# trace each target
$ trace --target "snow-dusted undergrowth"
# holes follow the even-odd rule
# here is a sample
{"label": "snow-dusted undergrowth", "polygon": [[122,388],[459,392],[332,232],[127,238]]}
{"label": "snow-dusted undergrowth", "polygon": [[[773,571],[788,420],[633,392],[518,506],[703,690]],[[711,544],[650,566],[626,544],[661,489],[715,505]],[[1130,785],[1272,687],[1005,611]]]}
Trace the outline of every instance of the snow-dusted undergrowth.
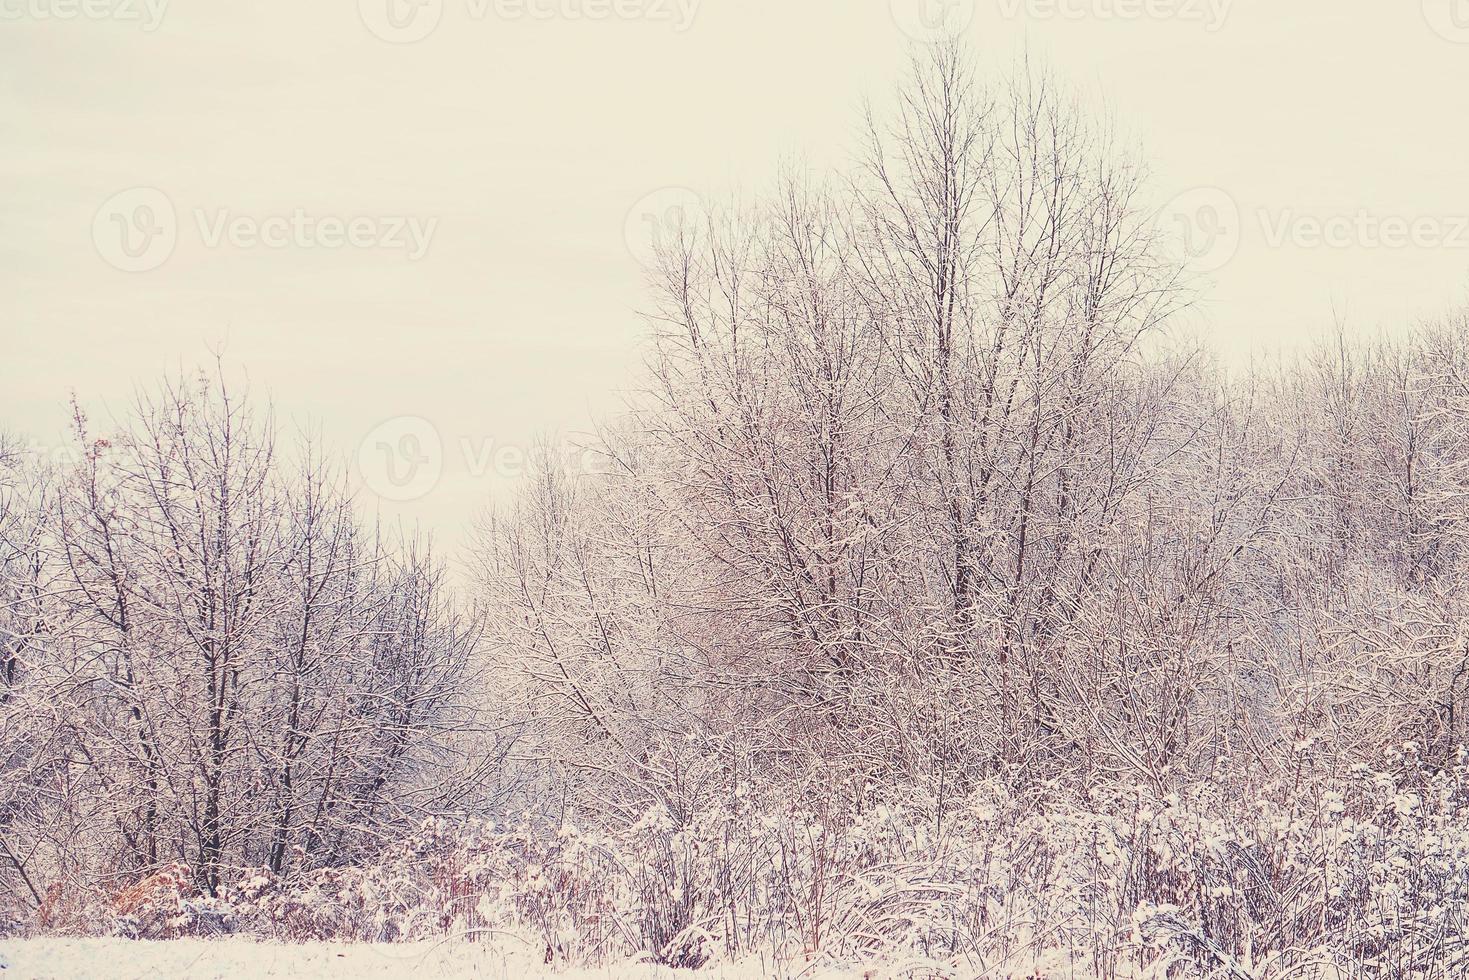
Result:
{"label": "snow-dusted undergrowth", "polygon": [[[1208,791],[1156,798],[1144,791],[1096,800],[1092,810],[1056,803],[1044,810],[992,787],[980,787],[938,827],[921,799],[820,815],[742,796],[678,824],[658,808],[621,832],[431,822],[369,866],[274,875],[249,871],[219,897],[200,897],[182,868],[150,878],[123,916],[101,896],[52,910],[54,927],[141,937],[121,948],[129,971],[202,950],[201,968],[252,947],[232,932],[262,940],[265,965],[328,962],[343,942],[359,944],[349,955],[389,970],[415,957],[450,976],[525,975],[526,964],[559,971],[648,969],[654,961],[719,977],[757,962],[765,973],[812,976],[814,971],[915,970],[924,975],[1023,978],[1245,977],[1250,978],[1456,978],[1469,971],[1469,831],[1462,808],[1463,771],[1433,774],[1408,769],[1363,779],[1354,792],[1308,791],[1288,805],[1262,798],[1245,807],[1222,803]],[[224,945],[197,944],[204,937],[228,938]],[[295,953],[270,943],[307,944]]]}

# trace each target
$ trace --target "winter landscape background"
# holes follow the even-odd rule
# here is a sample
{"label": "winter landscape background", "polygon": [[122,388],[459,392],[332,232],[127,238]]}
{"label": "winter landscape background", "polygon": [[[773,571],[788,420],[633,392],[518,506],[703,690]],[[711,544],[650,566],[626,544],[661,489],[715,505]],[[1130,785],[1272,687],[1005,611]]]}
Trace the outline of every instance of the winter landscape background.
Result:
{"label": "winter landscape background", "polygon": [[[845,976],[1044,978],[1455,978],[1469,975],[1469,211],[1315,207],[1332,186],[1398,194],[1400,177],[1360,169],[1348,178],[1285,159],[1300,199],[1261,207],[1212,183],[1162,195],[1126,106],[1102,98],[1028,29],[1093,21],[1108,29],[1196,29],[1213,46],[1255,6],[1016,3],[997,55],[978,27],[996,14],[959,2],[879,10],[892,51],[903,52],[872,90],[845,92],[840,148],[781,137],[762,179],[695,192],[678,185],[632,195],[610,234],[636,265],[638,328],[615,341],[563,335],[580,366],[543,376],[559,391],[545,421],[533,416],[544,395],[482,382],[465,325],[421,328],[420,360],[394,358],[409,325],[262,341],[252,319],[280,297],[288,318],[340,302],[404,304],[391,285],[417,263],[446,262],[471,292],[478,268],[454,254],[455,220],[482,206],[465,185],[441,209],[198,206],[197,197],[139,182],[85,199],[93,212],[69,227],[44,219],[58,180],[104,172],[39,135],[4,213],[15,229],[45,224],[35,249],[7,230],[16,355],[0,434],[0,961],[8,976]],[[560,243],[554,270],[539,270],[508,332],[534,335],[537,304],[575,321],[580,303],[608,303],[597,274],[578,273],[588,242],[541,228],[528,239]],[[431,58],[440,20],[469,10],[363,3],[345,30],[355,44]],[[623,32],[663,21],[676,39],[717,15],[696,5],[556,7],[539,27]],[[495,193],[546,193],[529,174],[539,149],[556,146],[559,167],[599,172],[597,158],[563,159],[550,106],[527,98],[546,130],[495,136]],[[13,8],[20,43],[84,48],[116,29],[55,6]],[[1469,30],[1433,1],[1391,23],[1428,49],[1464,56]],[[482,397],[523,431],[509,439],[456,433],[426,403]],[[70,97],[12,75],[4,102],[27,131]],[[1317,311],[1264,349],[1258,323],[1231,328],[1275,296]],[[173,347],[172,316],[199,317],[260,283],[267,299]],[[1365,317],[1291,257],[1335,263],[1381,304]],[[127,368],[100,373],[86,331],[118,316]],[[1407,165],[1425,171],[1419,191],[1455,184],[1449,135]],[[64,289],[65,239],[91,251],[96,287]],[[1301,272],[1287,288],[1234,285],[1257,259]],[[1341,97],[1288,88],[1297,111],[1335,112]],[[718,82],[758,117],[763,82]],[[495,249],[513,249],[517,223],[478,226]],[[283,58],[266,85],[311,92]],[[1439,291],[1394,295],[1410,265]],[[251,145],[289,157],[293,141],[264,132]],[[447,307],[457,296],[438,271],[426,287]],[[1433,92],[1431,112],[1447,113],[1464,90]],[[400,386],[359,374],[359,364],[401,375]],[[414,99],[459,89],[413,82]],[[579,399],[587,420],[556,428]]]}

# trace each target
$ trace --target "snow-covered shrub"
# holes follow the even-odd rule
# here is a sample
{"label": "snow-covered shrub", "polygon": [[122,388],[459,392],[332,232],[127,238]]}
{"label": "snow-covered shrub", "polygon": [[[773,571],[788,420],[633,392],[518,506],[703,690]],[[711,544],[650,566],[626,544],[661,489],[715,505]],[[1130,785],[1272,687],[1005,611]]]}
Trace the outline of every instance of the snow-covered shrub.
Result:
{"label": "snow-covered shrub", "polygon": [[190,867],[178,861],[120,890],[113,900],[116,933],[131,938],[163,939],[189,935],[210,934],[227,931],[230,915],[227,906],[199,894],[193,884]]}

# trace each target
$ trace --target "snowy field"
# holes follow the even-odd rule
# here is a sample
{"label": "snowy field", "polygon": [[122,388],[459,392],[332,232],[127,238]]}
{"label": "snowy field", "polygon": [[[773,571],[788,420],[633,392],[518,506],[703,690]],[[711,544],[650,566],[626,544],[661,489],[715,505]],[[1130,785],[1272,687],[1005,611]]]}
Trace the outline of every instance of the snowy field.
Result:
{"label": "snowy field", "polygon": [[107,938],[50,938],[0,942],[0,956],[8,965],[1,975],[6,980],[89,980],[102,977],[129,980],[144,978],[210,980],[268,977],[332,978],[351,977],[372,980],[404,977],[447,978],[503,978],[509,980],[526,977],[553,976],[583,980],[611,977],[659,978],[673,976],[666,968],[635,964],[617,970],[555,972],[528,953],[465,942],[404,944],[285,944],[233,938],[215,940],[189,939],[154,942]]}
{"label": "snowy field", "polygon": [[213,940],[189,939],[155,942],[108,938],[50,938],[0,941],[0,978],[7,980],[243,980],[256,977],[349,978],[356,980],[388,980],[395,977],[514,980],[542,977],[569,980],[708,978],[714,980],[782,975],[824,980],[853,976],[854,972],[839,970],[770,969],[756,960],[737,965],[718,966],[695,973],[640,963],[597,969],[552,969],[530,952],[462,942],[402,944],[282,944],[235,938]]}

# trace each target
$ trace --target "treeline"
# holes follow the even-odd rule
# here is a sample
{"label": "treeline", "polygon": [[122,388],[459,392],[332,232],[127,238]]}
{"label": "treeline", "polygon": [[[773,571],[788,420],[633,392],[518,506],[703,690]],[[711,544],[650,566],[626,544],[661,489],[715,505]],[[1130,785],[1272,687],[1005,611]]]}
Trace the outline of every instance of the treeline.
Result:
{"label": "treeline", "polygon": [[[945,831],[1003,834],[1038,814],[1060,814],[1074,844],[1089,813],[1126,838],[1124,864],[1087,865],[1097,887],[1056,915],[1088,922],[1098,962],[1111,961],[1128,917],[1165,899],[1170,935],[1240,950],[1293,949],[1306,914],[1264,913],[1201,830],[1187,840],[1218,877],[1183,880],[1157,863],[1150,836],[1118,817],[1186,799],[1223,826],[1269,801],[1298,848],[1273,865],[1276,894],[1305,894],[1363,853],[1311,821],[1359,818],[1408,855],[1424,841],[1402,823],[1431,783],[1439,822],[1455,820],[1469,709],[1469,635],[1465,614],[1469,501],[1469,317],[1459,315],[1374,343],[1335,336],[1293,357],[1229,371],[1176,325],[1192,294],[1143,205],[1141,166],[1041,73],[986,84],[951,46],[920,58],[887,117],[869,113],[856,167],[826,180],[795,172],[766,201],[693,215],[661,237],[646,384],[591,442],[594,472],[547,464],[528,477],[517,502],[466,535],[467,585],[454,596],[428,550],[365,525],[334,471],[309,444],[277,454],[273,424],[209,377],[141,397],[121,431],[97,435],[77,412],[79,459],[60,467],[8,453],[0,509],[0,874],[17,917],[103,893],[180,862],[201,894],[219,895],[262,869],[272,877],[371,864],[425,819],[521,821],[500,859],[558,848],[558,827],[617,834],[644,943],[667,961],[692,963],[690,929],[734,947],[779,936],[820,948],[822,876],[881,863],[861,839],[848,854],[815,849],[902,804],[895,846],[945,867]],[[1356,869],[1352,888],[1311,907],[1313,941],[1327,942],[1384,900]],[[1400,912],[1469,880],[1457,850],[1393,893]],[[548,935],[595,917],[570,882],[550,900],[548,870],[532,891]],[[433,885],[459,903],[497,885],[469,877]],[[796,859],[813,908],[790,886]],[[982,900],[965,927],[986,936]]]}

